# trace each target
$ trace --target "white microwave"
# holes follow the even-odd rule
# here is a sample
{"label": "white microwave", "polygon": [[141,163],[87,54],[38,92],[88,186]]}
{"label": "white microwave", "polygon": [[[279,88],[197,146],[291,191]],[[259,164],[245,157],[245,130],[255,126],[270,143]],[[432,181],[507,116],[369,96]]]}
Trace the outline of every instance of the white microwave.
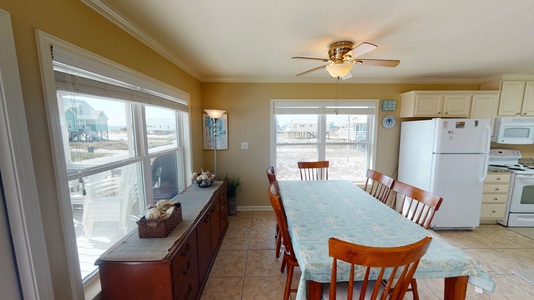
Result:
{"label": "white microwave", "polygon": [[494,133],[492,138],[492,142],[503,144],[534,144],[534,118],[526,117],[496,117],[495,120],[494,129]]}

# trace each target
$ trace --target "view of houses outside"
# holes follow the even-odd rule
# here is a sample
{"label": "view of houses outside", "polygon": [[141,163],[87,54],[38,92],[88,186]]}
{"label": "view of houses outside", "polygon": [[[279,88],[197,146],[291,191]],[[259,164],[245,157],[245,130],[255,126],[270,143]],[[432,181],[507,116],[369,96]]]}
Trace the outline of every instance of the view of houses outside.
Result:
{"label": "view of houses outside", "polygon": [[[82,279],[96,270],[95,261],[102,253],[126,234],[137,227],[136,222],[144,212],[144,194],[142,187],[140,163],[130,164],[123,167],[109,169],[105,166],[110,163],[117,162],[136,156],[133,132],[133,125],[129,103],[93,97],[76,96],[75,100],[59,93],[59,108],[63,107],[63,113],[60,117],[62,126],[63,142],[68,174],[74,224]],[[147,141],[150,154],[176,147],[177,143],[175,111],[163,108],[145,106]],[[176,171],[169,173],[168,168],[159,168],[153,172],[154,197],[169,197],[176,194],[176,184],[172,185],[168,180],[176,182]],[[176,169],[176,152],[171,152],[164,155],[155,155],[151,160],[151,164],[159,157],[166,160],[169,166],[167,157],[174,158],[174,164]],[[103,166],[107,170],[95,172],[90,169]],[[122,214],[117,211],[127,208]]]}
{"label": "view of houses outside", "polygon": [[318,127],[318,115],[276,115],[277,128],[276,139],[276,167],[277,179],[286,180],[296,180],[300,179],[297,161],[310,161],[319,160],[319,151],[324,151],[324,159],[330,161],[329,174],[329,179],[343,179],[357,182],[364,181],[365,173],[368,167],[367,157],[368,143],[368,117],[364,115],[326,115],[324,138],[324,143],[320,142]]}

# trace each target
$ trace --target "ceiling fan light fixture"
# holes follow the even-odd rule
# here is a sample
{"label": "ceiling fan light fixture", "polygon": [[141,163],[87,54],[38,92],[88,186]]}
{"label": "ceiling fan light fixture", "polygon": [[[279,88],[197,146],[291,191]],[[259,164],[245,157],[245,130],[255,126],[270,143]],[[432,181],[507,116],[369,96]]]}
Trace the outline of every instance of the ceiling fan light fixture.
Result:
{"label": "ceiling fan light fixture", "polygon": [[327,70],[332,77],[337,78],[341,78],[347,75],[352,68],[352,64],[344,63],[334,63],[327,66],[326,67]]}

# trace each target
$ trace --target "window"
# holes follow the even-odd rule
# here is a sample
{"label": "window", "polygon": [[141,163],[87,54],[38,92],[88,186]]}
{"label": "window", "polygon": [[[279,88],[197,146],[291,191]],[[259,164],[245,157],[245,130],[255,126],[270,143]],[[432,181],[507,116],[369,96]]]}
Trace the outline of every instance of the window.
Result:
{"label": "window", "polygon": [[[63,49],[54,47],[53,66],[55,78],[56,98],[49,117],[58,122],[52,126],[54,149],[61,149],[62,158],[55,167],[64,170],[55,173],[65,174],[64,183],[68,187],[71,222],[76,236],[76,244],[82,281],[88,279],[97,269],[93,262],[105,251],[120,239],[136,228],[136,222],[144,214],[146,205],[161,199],[171,199],[184,189],[189,181],[185,176],[190,159],[185,156],[188,138],[188,111],[187,102],[177,97],[121,80],[99,73],[93,64],[83,65],[83,58],[72,59],[72,54]],[[137,79],[146,86],[159,87]],[[108,73],[104,67],[102,73]]]}
{"label": "window", "polygon": [[301,161],[330,160],[329,179],[339,179],[350,180],[361,184],[365,179],[366,170],[373,164],[374,148],[376,137],[376,108],[378,104],[378,100],[318,101],[309,100],[305,101],[273,100],[273,111],[274,141],[272,142],[277,179],[296,180],[300,179],[297,162]]}

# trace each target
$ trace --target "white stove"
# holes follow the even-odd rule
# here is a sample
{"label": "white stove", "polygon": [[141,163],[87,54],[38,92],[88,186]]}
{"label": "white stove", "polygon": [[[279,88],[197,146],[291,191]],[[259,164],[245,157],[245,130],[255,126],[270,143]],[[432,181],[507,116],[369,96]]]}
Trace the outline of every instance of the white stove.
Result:
{"label": "white stove", "polygon": [[518,162],[522,157],[521,152],[517,150],[503,149],[490,149],[490,154],[488,163],[490,167],[501,169],[506,169],[510,171],[515,174],[534,174],[534,165],[523,165]]}
{"label": "white stove", "polygon": [[489,166],[493,168],[506,169],[512,172],[508,197],[508,201],[504,220],[498,221],[499,224],[510,227],[534,227],[534,166],[522,165],[518,162],[522,157],[521,152],[516,150],[500,149],[490,149]]}

